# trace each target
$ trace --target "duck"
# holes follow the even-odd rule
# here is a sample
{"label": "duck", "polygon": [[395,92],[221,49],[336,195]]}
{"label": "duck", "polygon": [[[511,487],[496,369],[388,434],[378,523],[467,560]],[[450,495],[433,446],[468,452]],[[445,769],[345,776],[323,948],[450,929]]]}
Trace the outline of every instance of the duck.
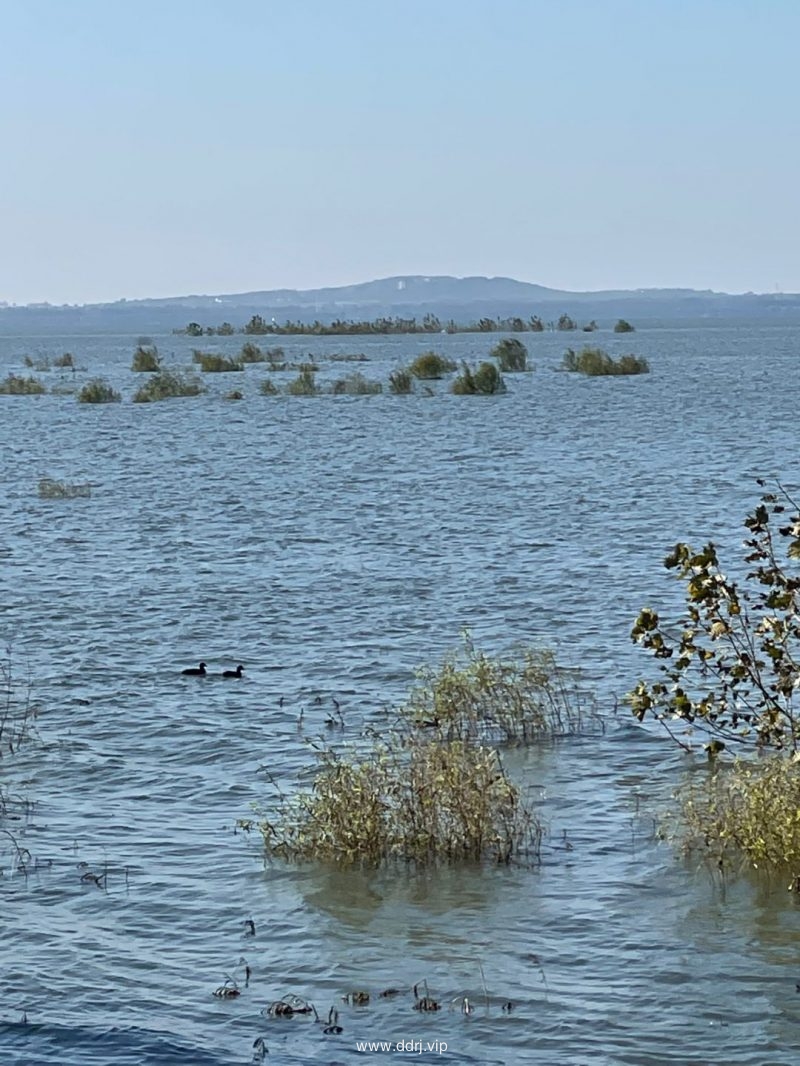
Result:
{"label": "duck", "polygon": [[244,667],[240,663],[235,670],[226,670],[222,672],[222,677],[230,679],[235,678],[241,678]]}
{"label": "duck", "polygon": [[206,676],[206,666],[205,662],[200,662],[198,668],[187,668],[182,671],[182,675],[199,676]]}

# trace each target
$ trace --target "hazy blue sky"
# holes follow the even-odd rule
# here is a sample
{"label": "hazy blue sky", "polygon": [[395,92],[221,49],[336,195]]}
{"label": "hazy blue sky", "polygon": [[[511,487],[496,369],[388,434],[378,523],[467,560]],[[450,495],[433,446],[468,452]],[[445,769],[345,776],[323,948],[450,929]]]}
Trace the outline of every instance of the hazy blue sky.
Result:
{"label": "hazy blue sky", "polygon": [[800,160],[798,68],[800,0],[236,0],[0,0],[0,300],[79,302],[142,296],[342,284],[395,274],[505,275],[566,289],[683,285],[737,291],[800,291]]}

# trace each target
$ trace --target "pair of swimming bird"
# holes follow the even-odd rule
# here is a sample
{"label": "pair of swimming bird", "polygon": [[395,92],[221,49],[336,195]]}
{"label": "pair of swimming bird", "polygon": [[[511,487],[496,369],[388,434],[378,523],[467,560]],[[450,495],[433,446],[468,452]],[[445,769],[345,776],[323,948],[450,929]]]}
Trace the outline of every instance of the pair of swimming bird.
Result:
{"label": "pair of swimming bird", "polygon": [[[195,668],[187,668],[182,671],[183,675],[207,677],[206,662],[200,662],[199,667]],[[240,663],[235,670],[224,670],[219,676],[230,679],[233,678],[241,678],[244,667]]]}

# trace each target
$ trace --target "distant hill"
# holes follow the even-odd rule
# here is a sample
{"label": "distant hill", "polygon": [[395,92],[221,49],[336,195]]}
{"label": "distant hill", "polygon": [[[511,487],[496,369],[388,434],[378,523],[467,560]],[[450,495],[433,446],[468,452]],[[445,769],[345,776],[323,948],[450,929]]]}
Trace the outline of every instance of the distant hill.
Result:
{"label": "distant hill", "polygon": [[21,307],[0,307],[1,333],[156,332],[184,327],[191,320],[205,326],[227,321],[241,327],[254,313],[283,322],[287,319],[328,323],[337,318],[372,319],[382,316],[420,317],[432,312],[444,321],[451,318],[460,323],[485,318],[538,315],[547,321],[565,312],[582,322],[595,318],[603,326],[611,325],[619,316],[641,324],[739,320],[800,324],[800,294],[752,294],[738,295],[688,289],[650,289],[571,292],[505,278],[430,276],[397,276],[346,286],[307,290],[281,289],[217,295],[192,295],[77,306],[32,305]]}

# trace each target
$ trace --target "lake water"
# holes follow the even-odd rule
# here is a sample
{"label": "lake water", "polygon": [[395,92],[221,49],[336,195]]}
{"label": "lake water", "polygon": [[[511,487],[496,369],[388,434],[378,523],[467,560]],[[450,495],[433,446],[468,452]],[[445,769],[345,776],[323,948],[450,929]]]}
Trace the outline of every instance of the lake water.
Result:
{"label": "lake water", "polygon": [[[27,819],[13,803],[0,826],[18,834],[40,867],[23,877],[3,835],[0,887],[0,1062],[29,1065],[114,1063],[215,1066],[250,1062],[255,1037],[266,1038],[270,1062],[346,1064],[371,1060],[490,1064],[787,1064],[800,1053],[800,913],[785,883],[722,883],[687,866],[653,836],[653,818],[693,763],[613,705],[652,664],[629,640],[631,622],[643,604],[677,609],[680,589],[660,564],[674,541],[714,539],[726,557],[742,542],[742,518],[760,494],[754,478],[777,476],[796,488],[800,397],[797,331],[783,328],[708,328],[594,336],[614,354],[634,350],[652,363],[647,377],[591,380],[552,371],[572,337],[525,335],[536,373],[507,376],[508,394],[497,397],[411,396],[272,398],[258,394],[263,365],[235,375],[207,375],[208,395],[147,405],[128,402],[142,376],[129,371],[136,337],[0,338],[0,376],[24,370],[22,359],[71,352],[84,371],[42,373],[48,386],[104,375],[122,390],[126,403],[80,406],[72,395],[1,397],[0,628],[18,674],[33,680],[40,740],[0,763],[0,782],[33,804]],[[268,775],[289,791],[308,780],[313,761],[309,746],[338,699],[351,739],[403,698],[417,669],[457,646],[465,626],[492,653],[520,641],[553,647],[592,684],[609,725],[604,735],[508,755],[509,768],[530,788],[549,830],[541,868],[367,874],[263,864],[257,841],[233,830],[269,792]],[[324,381],[356,369],[378,380],[431,344],[431,338],[280,338],[290,360],[316,354]],[[329,1037],[305,1017],[265,1019],[260,1009],[287,992],[308,997],[323,1014],[338,1003],[343,1034]],[[424,980],[445,1009],[434,1015],[413,1011],[411,994],[384,1001],[375,992]],[[459,360],[484,356],[496,336],[433,337],[435,348]],[[40,500],[36,484],[42,476],[92,484],[91,498]],[[445,1053],[359,1051],[362,1040],[447,1042]],[[186,679],[179,672],[203,659],[212,671],[245,664],[241,682]],[[245,958],[253,971],[248,987],[233,1001],[211,995]],[[188,364],[194,340],[154,337],[169,363]],[[340,997],[362,987],[374,994],[369,1007],[347,1007]],[[106,890],[81,880],[83,863],[108,875]],[[446,1006],[466,994],[477,1008],[470,1017]],[[366,353],[363,365],[329,362],[331,354]],[[218,351],[236,352],[243,338],[213,338]]]}

